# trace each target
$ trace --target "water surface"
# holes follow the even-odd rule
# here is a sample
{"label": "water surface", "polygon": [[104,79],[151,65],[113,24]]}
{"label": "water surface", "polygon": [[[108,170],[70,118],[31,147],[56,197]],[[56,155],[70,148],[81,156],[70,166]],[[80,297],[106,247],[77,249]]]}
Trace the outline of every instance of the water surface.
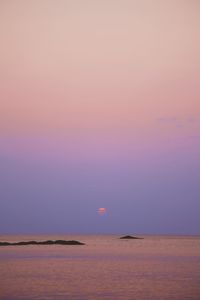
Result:
{"label": "water surface", "polygon": [[200,300],[200,237],[156,236],[146,236],[141,240],[120,240],[118,236],[113,235],[91,236],[74,236],[65,235],[63,236],[0,236],[1,241],[43,240],[54,239],[78,240],[87,244],[82,246],[44,245],[12,246],[0,247],[0,299],[8,300],[31,299],[138,299],[144,300],[169,299],[185,299]]}

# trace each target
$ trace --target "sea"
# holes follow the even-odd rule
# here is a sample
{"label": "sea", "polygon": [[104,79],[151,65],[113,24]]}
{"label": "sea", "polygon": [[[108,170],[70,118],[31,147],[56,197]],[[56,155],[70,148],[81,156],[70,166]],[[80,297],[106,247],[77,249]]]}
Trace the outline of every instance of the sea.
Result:
{"label": "sea", "polygon": [[0,241],[8,241],[13,242],[33,240],[41,241],[62,239],[69,240],[77,240],[85,243],[85,245],[33,245],[0,247],[0,299],[6,300],[41,299],[47,300],[54,299],[78,299],[83,300],[92,299],[153,300],[200,300],[200,236],[152,236],[142,235],[143,239],[131,240],[121,240],[119,235],[79,235],[35,236],[8,236],[0,236]]}

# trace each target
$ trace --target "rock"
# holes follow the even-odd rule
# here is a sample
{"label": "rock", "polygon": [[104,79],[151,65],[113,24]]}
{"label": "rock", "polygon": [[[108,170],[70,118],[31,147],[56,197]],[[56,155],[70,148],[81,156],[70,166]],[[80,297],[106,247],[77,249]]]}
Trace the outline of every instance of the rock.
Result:
{"label": "rock", "polygon": [[84,243],[74,240],[67,240],[69,241],[62,240],[59,240],[55,241],[55,244],[64,245],[84,245]]}
{"label": "rock", "polygon": [[142,238],[128,235],[121,237],[119,238],[121,239],[142,239]]}
{"label": "rock", "polygon": [[68,240],[70,241],[64,240],[59,240],[51,241],[53,240],[49,240],[45,241],[31,241],[13,242],[0,242],[0,246],[15,246],[32,245],[84,245],[84,243],[74,240]]}
{"label": "rock", "polygon": [[11,244],[8,242],[0,242],[0,246],[7,246]]}

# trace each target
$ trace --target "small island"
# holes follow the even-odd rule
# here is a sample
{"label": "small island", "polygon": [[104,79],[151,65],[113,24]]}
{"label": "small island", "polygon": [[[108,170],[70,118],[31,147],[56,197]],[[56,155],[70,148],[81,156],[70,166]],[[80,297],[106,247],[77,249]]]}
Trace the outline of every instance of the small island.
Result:
{"label": "small island", "polygon": [[144,239],[142,238],[133,236],[127,235],[120,237],[120,239]]}
{"label": "small island", "polygon": [[85,245],[84,243],[74,240],[54,240],[56,241],[50,240],[46,240],[48,241],[31,241],[13,242],[0,242],[0,246],[16,246],[33,245]]}

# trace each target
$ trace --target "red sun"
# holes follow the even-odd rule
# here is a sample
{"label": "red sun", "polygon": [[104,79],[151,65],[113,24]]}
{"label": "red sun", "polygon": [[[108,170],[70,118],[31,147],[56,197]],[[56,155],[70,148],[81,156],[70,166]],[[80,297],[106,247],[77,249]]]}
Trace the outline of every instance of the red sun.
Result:
{"label": "red sun", "polygon": [[98,209],[98,213],[101,215],[106,213],[106,208],[102,207],[101,207],[99,208]]}

